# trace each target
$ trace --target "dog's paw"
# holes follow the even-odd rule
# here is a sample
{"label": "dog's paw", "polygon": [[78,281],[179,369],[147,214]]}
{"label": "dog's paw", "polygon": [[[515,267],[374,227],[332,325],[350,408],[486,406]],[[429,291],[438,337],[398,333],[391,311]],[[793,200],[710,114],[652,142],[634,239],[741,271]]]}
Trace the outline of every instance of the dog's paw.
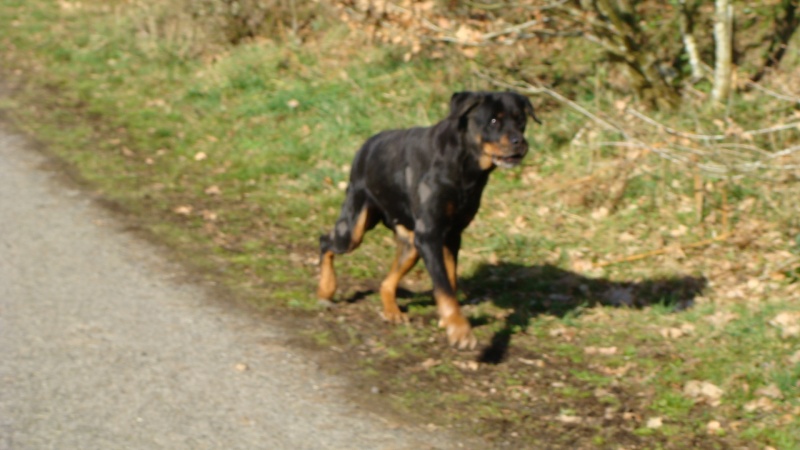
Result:
{"label": "dog's paw", "polygon": [[409,324],[409,319],[407,315],[401,311],[399,309],[388,310],[384,309],[381,314],[382,319],[387,322],[395,324]]}
{"label": "dog's paw", "polygon": [[471,350],[476,348],[477,344],[477,340],[473,334],[469,322],[464,317],[459,314],[453,314],[453,315],[440,319],[439,326],[445,328],[450,345],[462,350],[467,349]]}

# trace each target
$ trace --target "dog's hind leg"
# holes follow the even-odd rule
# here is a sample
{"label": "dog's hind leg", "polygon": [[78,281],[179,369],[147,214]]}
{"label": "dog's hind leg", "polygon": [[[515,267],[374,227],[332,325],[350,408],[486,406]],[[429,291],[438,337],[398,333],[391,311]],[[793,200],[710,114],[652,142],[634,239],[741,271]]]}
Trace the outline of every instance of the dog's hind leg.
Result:
{"label": "dog's hind leg", "polygon": [[367,203],[365,194],[354,194],[348,189],[348,194],[342,209],[340,216],[333,230],[328,234],[320,236],[320,280],[317,294],[320,299],[331,300],[337,287],[334,265],[334,255],[347,253],[356,249],[360,244],[365,233],[376,225],[379,219],[379,214]]}
{"label": "dog's hind leg", "polygon": [[384,310],[383,317],[386,321],[394,323],[407,323],[408,319],[406,315],[400,311],[396,301],[396,291],[399,282],[406,273],[411,270],[419,259],[419,255],[414,244],[414,233],[401,225],[397,225],[395,229],[395,236],[397,243],[397,250],[395,258],[390,271],[386,278],[382,281],[380,292]]}

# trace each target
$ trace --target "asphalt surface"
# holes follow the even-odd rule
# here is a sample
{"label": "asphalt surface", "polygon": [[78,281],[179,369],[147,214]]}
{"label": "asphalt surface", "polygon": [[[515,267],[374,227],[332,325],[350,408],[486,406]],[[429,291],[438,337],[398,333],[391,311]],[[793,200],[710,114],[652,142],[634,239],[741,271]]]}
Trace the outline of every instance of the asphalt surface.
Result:
{"label": "asphalt surface", "polygon": [[60,177],[44,168],[46,159],[28,146],[24,139],[0,127],[0,449],[416,449],[461,447],[444,434],[370,414],[346,399],[347,382],[325,374],[309,357],[287,345],[285,331],[213,297],[212,289],[187,283],[183,271],[158,248],[124,230],[121,223],[83,192],[59,181]]}

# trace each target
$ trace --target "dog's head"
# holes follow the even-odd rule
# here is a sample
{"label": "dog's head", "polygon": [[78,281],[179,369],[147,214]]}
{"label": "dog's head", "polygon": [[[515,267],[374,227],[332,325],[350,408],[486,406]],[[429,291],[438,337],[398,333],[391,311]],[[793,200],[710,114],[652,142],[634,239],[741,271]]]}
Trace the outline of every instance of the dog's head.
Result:
{"label": "dog's head", "polygon": [[475,152],[480,167],[485,170],[495,167],[510,168],[518,165],[528,151],[528,144],[524,136],[528,116],[538,123],[541,123],[535,115],[533,107],[528,98],[514,92],[459,92],[452,95],[450,106],[450,119],[457,121],[459,131],[463,133],[468,148]]}

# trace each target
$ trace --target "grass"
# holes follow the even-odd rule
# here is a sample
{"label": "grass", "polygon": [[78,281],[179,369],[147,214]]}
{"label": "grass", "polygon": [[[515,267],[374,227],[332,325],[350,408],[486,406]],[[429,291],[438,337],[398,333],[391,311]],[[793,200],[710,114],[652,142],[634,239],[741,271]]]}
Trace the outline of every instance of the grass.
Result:
{"label": "grass", "polygon": [[[336,219],[352,154],[366,137],[380,129],[431,124],[445,114],[452,90],[492,88],[470,74],[476,62],[448,53],[443,60],[421,54],[406,63],[402,49],[372,42],[324,16],[316,16],[306,44],[261,39],[188,57],[179,37],[142,38],[142,12],[123,2],[59,3],[35,0],[0,4],[4,75],[15,88],[2,107],[16,124],[42,142],[89,185],[133,216],[137,225],[191,258],[192,265],[213,273],[259,308],[299,318],[307,331],[297,339],[338,361],[337,369],[382,392],[381,401],[427,422],[484,437],[499,446],[507,442],[523,447],[694,448],[757,447],[793,448],[800,445],[798,336],[773,323],[780,313],[797,313],[799,226],[791,211],[797,195],[793,172],[723,179],[701,174],[704,205],[697,216],[695,172],[648,154],[590,144],[616,138],[596,130],[588,143],[575,139],[588,125],[581,115],[534,97],[545,127],[531,126],[528,137],[535,151],[519,170],[493,173],[480,213],[465,235],[460,270],[461,297],[483,346],[477,353],[460,353],[446,348],[429,295],[430,284],[421,265],[408,276],[402,301],[413,321],[406,327],[388,327],[376,319],[380,301],[374,292],[394,251],[387,231],[370,233],[359,251],[336,262],[342,285],[338,307],[322,311],[313,297],[316,273],[316,237]],[[730,105],[734,122],[759,124],[784,115],[793,108],[770,100],[738,98]],[[584,83],[573,86],[586,106],[613,108],[616,93],[603,87],[610,68],[605,64]],[[657,116],[666,123],[708,133],[718,132],[712,113],[701,108]],[[691,380],[711,383],[722,391],[718,399],[686,394]],[[762,138],[775,149],[797,140],[796,130]],[[562,79],[570,79],[569,61],[555,53],[546,54]],[[569,52],[581,52],[581,71],[591,66],[589,53],[573,40]],[[476,61],[496,66],[503,56],[481,53]],[[661,417],[662,427],[647,427],[650,417]],[[721,423],[720,432],[706,431],[712,419]],[[627,258],[656,250],[652,256],[626,262]],[[731,237],[692,247],[731,231]],[[552,70],[536,62],[529,70]],[[618,197],[618,179],[628,180]]]}

